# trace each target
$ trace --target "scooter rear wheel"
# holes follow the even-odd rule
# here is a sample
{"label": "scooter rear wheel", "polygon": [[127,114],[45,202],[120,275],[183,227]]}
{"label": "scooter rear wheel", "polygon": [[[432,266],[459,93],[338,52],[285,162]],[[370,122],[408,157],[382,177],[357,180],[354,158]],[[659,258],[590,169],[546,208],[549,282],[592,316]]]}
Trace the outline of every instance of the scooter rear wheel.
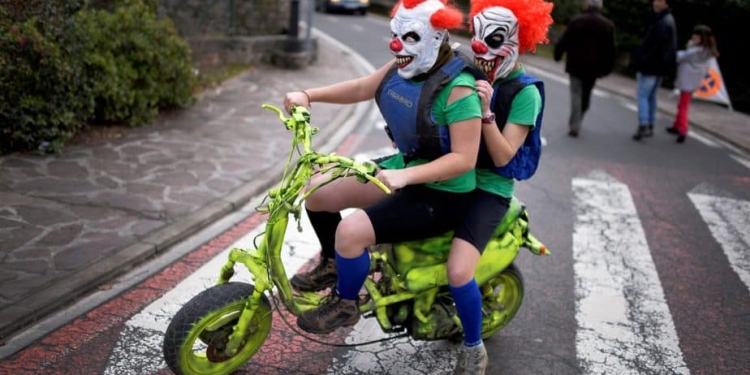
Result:
{"label": "scooter rear wheel", "polygon": [[249,296],[254,292],[254,285],[243,283],[229,283],[214,286],[205,290],[194,297],[180,309],[171,322],[166,332],[163,345],[164,358],[170,369],[177,375],[225,375],[233,372],[253,357],[265,341],[270,331],[272,322],[272,313],[270,304],[266,296],[262,296],[261,303],[255,312],[238,352],[234,355],[227,355],[224,350]]}
{"label": "scooter rear wheel", "polygon": [[517,313],[522,303],[524,295],[524,286],[523,277],[520,271],[516,268],[513,263],[504,270],[490,279],[480,288],[483,292],[483,311],[490,314],[484,317],[482,327],[482,338],[487,339],[501,330],[506,327]]}

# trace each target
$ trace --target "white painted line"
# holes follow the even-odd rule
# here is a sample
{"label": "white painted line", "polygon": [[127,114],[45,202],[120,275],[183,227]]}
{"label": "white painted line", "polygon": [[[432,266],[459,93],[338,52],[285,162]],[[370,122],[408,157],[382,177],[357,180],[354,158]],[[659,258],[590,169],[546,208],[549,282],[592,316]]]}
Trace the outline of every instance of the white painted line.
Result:
{"label": "white painted line", "polygon": [[721,246],[732,268],[750,292],[750,202],[728,198],[695,193],[687,193],[690,198],[709,228],[713,236]]}
{"label": "white painted line", "polygon": [[355,32],[359,33],[363,33],[365,31],[364,27],[358,24],[353,24],[352,27],[353,28]]}
{"label": "white painted line", "polygon": [[609,98],[613,96],[608,93],[608,92],[594,88],[592,92],[593,95],[598,97],[605,98]]}
{"label": "white painted line", "polygon": [[693,131],[692,131],[688,133],[689,137],[694,139],[707,146],[714,148],[718,148],[721,146],[706,136],[699,132]]}
{"label": "white painted line", "polygon": [[739,163],[746,167],[750,169],[750,160],[747,159],[747,158],[735,155],[730,155],[730,157]]}
{"label": "white painted line", "polygon": [[576,318],[579,325],[576,336],[577,355],[583,374],[623,375],[628,374],[690,374],[680,349],[677,335],[634,203],[627,186],[603,172],[595,172],[586,178],[575,178],[572,182],[575,218],[573,237],[573,245],[576,303]]}
{"label": "white painted line", "polygon": [[625,108],[637,113],[638,111],[638,109],[636,105],[632,103],[624,101],[621,101],[620,104]]}
{"label": "white painted line", "polygon": [[542,78],[546,78],[557,82],[565,85],[569,85],[569,80],[566,78],[546,71],[529,65],[523,65],[526,71]]}

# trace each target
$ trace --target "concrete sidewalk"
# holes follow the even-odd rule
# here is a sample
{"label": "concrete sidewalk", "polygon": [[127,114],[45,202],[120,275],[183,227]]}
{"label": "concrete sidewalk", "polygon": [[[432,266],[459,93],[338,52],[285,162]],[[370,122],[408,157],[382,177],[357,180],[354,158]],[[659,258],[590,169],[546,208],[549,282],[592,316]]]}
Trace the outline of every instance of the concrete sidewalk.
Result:
{"label": "concrete sidewalk", "polygon": [[[69,147],[60,155],[41,157],[25,155],[13,155],[0,158],[0,316],[0,343],[27,328],[33,323],[75,301],[142,262],[155,258],[175,244],[224,216],[239,209],[278,180],[291,137],[272,112],[260,108],[263,103],[280,105],[285,91],[323,85],[363,75],[368,65],[360,57],[319,32],[318,62],[300,71],[282,70],[268,66],[259,66],[206,94],[194,108],[175,114],[162,116],[152,126],[128,131],[123,138],[98,145]],[[744,150],[750,150],[750,116],[705,103],[694,103],[690,116],[694,125]],[[372,102],[353,106],[315,104],[312,109],[313,123],[322,129],[316,138],[320,151],[331,152],[342,135],[352,131],[373,108]],[[598,87],[633,99],[635,92],[635,81],[624,77],[612,76],[598,82]],[[534,67],[563,75],[563,64],[528,55],[526,63]],[[664,112],[674,114],[675,100],[664,90],[660,95],[660,107]]]}
{"label": "concrete sidewalk", "polygon": [[[161,116],[154,124],[125,132],[124,137],[98,145],[67,147],[62,154],[43,157],[17,154],[0,158],[0,345],[36,321],[75,301],[139,264],[159,256],[170,247],[224,216],[244,206],[250,199],[263,193],[279,179],[293,138],[273,112],[260,107],[265,103],[281,106],[284,92],[329,84],[367,74],[369,64],[328,36],[318,34],[317,62],[302,70],[284,70],[270,66],[258,66],[203,95],[195,107],[175,114]],[[374,106],[374,102],[352,106],[317,104],[311,110],[313,124],[321,129],[315,139],[318,150],[330,153]]]}

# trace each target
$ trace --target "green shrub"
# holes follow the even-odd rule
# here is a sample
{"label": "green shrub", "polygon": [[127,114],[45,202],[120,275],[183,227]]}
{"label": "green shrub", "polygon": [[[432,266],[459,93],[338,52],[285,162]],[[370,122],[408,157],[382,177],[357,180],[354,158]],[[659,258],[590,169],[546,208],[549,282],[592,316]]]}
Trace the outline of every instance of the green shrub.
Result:
{"label": "green shrub", "polygon": [[195,81],[189,47],[177,34],[170,20],[157,18],[152,0],[119,0],[112,11],[89,9],[80,10],[85,0],[9,0],[0,7],[0,154],[16,151],[59,152],[66,141],[91,122],[122,122],[132,125],[141,125],[153,119],[159,109],[190,104]]}
{"label": "green shrub", "polygon": [[18,150],[30,150],[40,152],[55,152],[60,150],[65,141],[72,137],[95,112],[90,80],[83,65],[76,60],[86,51],[87,47],[76,27],[70,22],[53,23],[41,21],[34,17],[0,32],[0,154]]}
{"label": "green shrub", "polygon": [[78,14],[76,22],[89,32],[88,37],[92,46],[91,51],[85,58],[85,63],[90,74],[95,76],[96,120],[108,122],[125,122],[131,125],[141,125],[151,121],[161,108],[189,105],[195,81],[189,47],[177,34],[172,22],[167,19],[158,19],[152,7],[136,0],[129,5],[120,7],[111,12],[100,10],[87,10]]}

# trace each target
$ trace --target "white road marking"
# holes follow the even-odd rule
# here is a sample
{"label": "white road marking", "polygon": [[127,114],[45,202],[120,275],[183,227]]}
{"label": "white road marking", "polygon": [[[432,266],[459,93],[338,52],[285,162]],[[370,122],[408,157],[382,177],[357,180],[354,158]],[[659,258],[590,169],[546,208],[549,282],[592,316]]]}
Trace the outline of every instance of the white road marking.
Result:
{"label": "white road marking", "polygon": [[573,238],[573,247],[576,294],[576,317],[579,326],[576,337],[577,353],[583,374],[605,374],[609,375],[632,374],[690,374],[684,361],[676,332],[633,200],[627,186],[603,172],[595,172],[585,178],[575,178],[572,182],[575,218]]}
{"label": "white road marking", "polygon": [[551,80],[562,84],[567,86],[569,84],[569,80],[565,77],[555,74],[546,71],[529,65],[523,65],[526,71],[537,76],[541,78],[546,78]]}
{"label": "white road marking", "polygon": [[707,146],[714,148],[718,148],[721,146],[715,142],[704,135],[702,133],[694,131],[690,131],[688,135],[689,137],[694,139],[702,143]]}
{"label": "white road marking", "polygon": [[355,32],[361,33],[365,31],[364,27],[358,24],[353,24],[352,27],[353,28]]}
{"label": "white road marking", "polygon": [[636,105],[632,103],[624,101],[620,101],[620,104],[625,108],[632,111],[637,113],[638,111],[638,109]]}
{"label": "white road marking", "polygon": [[[542,69],[527,65],[524,65],[524,67],[528,72],[540,77],[549,79],[567,86],[569,85],[569,79],[565,77]],[[608,93],[595,87],[592,92],[593,95],[599,97],[604,98],[608,98],[612,96]]]}
{"label": "white road marking", "polygon": [[750,169],[750,160],[747,159],[747,158],[735,155],[730,155],[730,157],[742,165]]}
{"label": "white road marking", "polygon": [[688,193],[689,197],[706,223],[715,239],[721,246],[732,268],[750,292],[750,202],[741,200],[696,193]]}

